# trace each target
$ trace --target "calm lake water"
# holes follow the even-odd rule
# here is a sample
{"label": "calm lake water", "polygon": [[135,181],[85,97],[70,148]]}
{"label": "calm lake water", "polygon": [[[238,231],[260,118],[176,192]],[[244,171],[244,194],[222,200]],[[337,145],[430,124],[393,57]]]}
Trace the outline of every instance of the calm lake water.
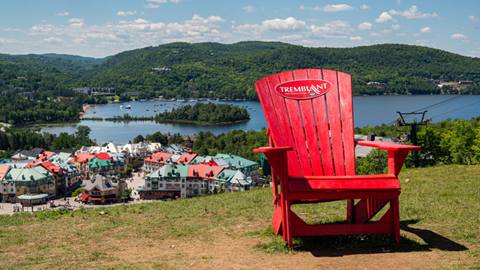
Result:
{"label": "calm lake water", "polygon": [[[408,112],[415,111],[434,104],[438,104],[428,109],[427,118],[431,118],[434,122],[450,118],[461,118],[465,119],[473,117],[480,116],[480,95],[462,96],[434,96],[360,96],[354,97],[355,126],[360,127],[371,125],[378,125],[394,121],[397,117],[396,111]],[[74,133],[77,125],[88,125],[92,131],[90,136],[99,143],[111,142],[118,143],[126,143],[139,134],[146,135],[159,131],[163,133],[179,133],[183,135],[188,135],[203,131],[209,131],[215,134],[223,133],[234,129],[249,130],[259,130],[267,126],[261,106],[258,102],[250,101],[226,102],[220,101],[214,103],[230,104],[244,107],[249,111],[251,118],[248,122],[237,124],[221,126],[203,127],[188,125],[157,123],[149,121],[123,123],[117,122],[83,120],[75,124],[65,124],[43,127],[42,131],[57,134],[61,132]],[[126,114],[137,116],[149,116],[167,110],[188,104],[194,104],[192,102],[155,101],[141,101],[100,105],[92,106],[85,117],[111,117]],[[125,109],[125,105],[131,105],[131,109]]]}

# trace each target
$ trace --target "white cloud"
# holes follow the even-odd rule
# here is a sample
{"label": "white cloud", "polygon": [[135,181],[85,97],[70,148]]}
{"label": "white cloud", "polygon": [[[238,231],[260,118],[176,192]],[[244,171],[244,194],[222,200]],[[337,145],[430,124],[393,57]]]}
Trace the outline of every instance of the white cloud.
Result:
{"label": "white cloud", "polygon": [[49,37],[42,40],[44,41],[44,42],[53,44],[57,44],[62,42],[63,40],[61,38],[53,37]]}
{"label": "white cloud", "polygon": [[367,10],[371,8],[367,5],[365,3],[364,5],[363,3],[360,7],[361,10]]}
{"label": "white cloud", "polygon": [[314,25],[310,26],[310,29],[313,34],[316,35],[324,37],[345,37],[349,34],[353,32],[353,28],[348,22],[344,21],[331,21],[333,22],[326,23],[322,25]]}
{"label": "white cloud", "polygon": [[382,23],[393,20],[393,17],[387,12],[382,12],[375,21],[378,23]]}
{"label": "white cloud", "polygon": [[358,27],[359,30],[370,30],[372,27],[372,23],[368,22],[363,22],[359,24]]}
{"label": "white cloud", "polygon": [[289,17],[285,19],[276,19],[266,20],[262,22],[262,26],[266,28],[268,30],[296,30],[304,27],[305,26],[305,22],[297,19],[293,17]]}
{"label": "white cloud", "polygon": [[473,22],[477,22],[479,20],[478,17],[474,16],[475,15],[471,15],[467,17],[469,18],[468,19]]}
{"label": "white cloud", "polygon": [[398,24],[393,24],[392,27],[392,29],[396,31],[397,30],[399,30],[401,26]]}
{"label": "white cloud", "polygon": [[145,6],[148,8],[158,8],[161,6],[159,5],[170,3],[176,4],[180,2],[180,0],[146,0],[147,5]]}
{"label": "white cloud", "polygon": [[61,16],[62,17],[69,16],[70,15],[68,11],[63,11],[65,12],[60,12],[55,15],[57,16]]}
{"label": "white cloud", "polygon": [[352,10],[353,8],[353,7],[347,4],[328,4],[324,6],[323,9],[324,12],[334,12],[345,11]]}
{"label": "white cloud", "polygon": [[7,38],[1,38],[0,36],[0,45],[4,45],[17,43],[18,41],[19,40]]}
{"label": "white cloud", "polygon": [[37,25],[32,26],[30,30],[31,34],[49,34],[55,32],[56,28],[57,27],[51,24],[39,24]]}
{"label": "white cloud", "polygon": [[71,18],[69,21],[70,26],[73,27],[83,27],[85,25],[84,20],[85,19],[79,18]]}
{"label": "white cloud", "polygon": [[417,6],[413,5],[408,9],[403,11],[390,10],[388,13],[393,16],[400,16],[404,17],[408,19],[423,19],[436,17],[439,15],[435,12],[431,13],[423,13],[418,10]]}
{"label": "white cloud", "polygon": [[247,13],[251,13],[254,12],[255,8],[253,7],[255,6],[249,5],[242,7],[242,10]]}
{"label": "white cloud", "polygon": [[132,16],[136,14],[137,13],[134,9],[133,11],[119,11],[116,13],[118,17],[119,16]]}
{"label": "white cloud", "polygon": [[424,27],[420,29],[420,32],[423,33],[430,33],[431,32],[431,28],[427,26],[428,27]]}
{"label": "white cloud", "polygon": [[240,32],[258,34],[262,32],[269,31],[288,31],[297,30],[305,27],[306,23],[293,17],[289,17],[285,19],[274,18],[276,19],[263,20],[260,24],[245,24],[239,25],[234,27],[234,29]]}
{"label": "white cloud", "polygon": [[455,33],[451,35],[451,38],[457,40],[464,40],[468,39],[466,35],[459,33]]}
{"label": "white cloud", "polygon": [[299,9],[302,10],[322,11],[325,12],[335,12],[352,10],[354,8],[350,5],[346,4],[328,4],[324,6],[305,7],[307,6],[301,5],[300,4]]}
{"label": "white cloud", "polygon": [[351,41],[359,41],[363,40],[363,38],[359,36],[353,36],[349,38]]}

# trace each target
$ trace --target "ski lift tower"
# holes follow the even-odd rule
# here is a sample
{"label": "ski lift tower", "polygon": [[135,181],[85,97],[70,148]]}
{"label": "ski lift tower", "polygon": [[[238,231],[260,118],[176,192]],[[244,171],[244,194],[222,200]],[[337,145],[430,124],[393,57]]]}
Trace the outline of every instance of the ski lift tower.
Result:
{"label": "ski lift tower", "polygon": [[[431,120],[425,119],[425,115],[428,111],[418,112],[412,112],[404,113],[397,111],[399,117],[396,123],[401,126],[410,126],[410,133],[409,140],[413,145],[417,145],[417,132],[420,125],[425,125]],[[413,152],[414,162],[415,167],[419,167],[419,160],[418,151]]]}

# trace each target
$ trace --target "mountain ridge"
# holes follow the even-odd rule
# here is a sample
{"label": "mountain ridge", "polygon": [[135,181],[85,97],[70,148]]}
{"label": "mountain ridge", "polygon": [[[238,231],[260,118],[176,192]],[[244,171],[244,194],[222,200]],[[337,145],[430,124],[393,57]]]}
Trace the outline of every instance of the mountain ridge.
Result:
{"label": "mountain ridge", "polygon": [[[446,92],[437,87],[435,81],[455,81],[466,80],[474,82],[473,86],[462,89],[462,94],[480,93],[480,59],[422,46],[386,43],[348,48],[308,47],[279,42],[243,41],[232,44],[225,44],[212,42],[196,43],[176,42],[126,51],[102,58],[94,58],[63,54],[23,55],[14,55],[0,54],[0,91],[11,89],[19,85],[25,89],[37,91],[56,89],[62,91],[81,86],[100,87],[115,87],[118,94],[138,93],[142,98],[162,96],[169,98],[202,97],[234,99],[257,99],[253,88],[255,81],[264,76],[285,70],[312,67],[330,68],[350,72],[353,76],[353,92],[358,95],[401,94],[441,94]],[[20,83],[14,79],[15,76],[26,77],[26,82]],[[366,85],[370,82],[380,82],[376,85]],[[34,85],[27,82],[35,81]]]}

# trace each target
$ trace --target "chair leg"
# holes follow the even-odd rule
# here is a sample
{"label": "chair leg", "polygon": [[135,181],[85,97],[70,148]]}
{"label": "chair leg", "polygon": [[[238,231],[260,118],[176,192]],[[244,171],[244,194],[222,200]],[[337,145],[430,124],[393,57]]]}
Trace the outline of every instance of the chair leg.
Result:
{"label": "chair leg", "polygon": [[283,211],[279,203],[275,203],[274,206],[274,211],[272,219],[272,228],[275,234],[275,235],[279,235],[282,225],[283,215]]}
{"label": "chair leg", "polygon": [[285,220],[286,222],[284,227],[284,232],[288,246],[289,248],[293,248],[293,237],[291,225],[292,221],[291,219],[292,217],[290,207],[291,207],[291,203],[287,201],[285,201]]}
{"label": "chair leg", "polygon": [[354,223],[354,199],[348,199],[347,202],[347,215],[346,219],[347,223]]}
{"label": "chair leg", "polygon": [[396,244],[399,244],[400,242],[400,224],[399,205],[399,200],[398,196],[391,201],[391,206],[393,213],[392,217],[393,221],[393,232],[392,232],[394,240],[395,240]]}

